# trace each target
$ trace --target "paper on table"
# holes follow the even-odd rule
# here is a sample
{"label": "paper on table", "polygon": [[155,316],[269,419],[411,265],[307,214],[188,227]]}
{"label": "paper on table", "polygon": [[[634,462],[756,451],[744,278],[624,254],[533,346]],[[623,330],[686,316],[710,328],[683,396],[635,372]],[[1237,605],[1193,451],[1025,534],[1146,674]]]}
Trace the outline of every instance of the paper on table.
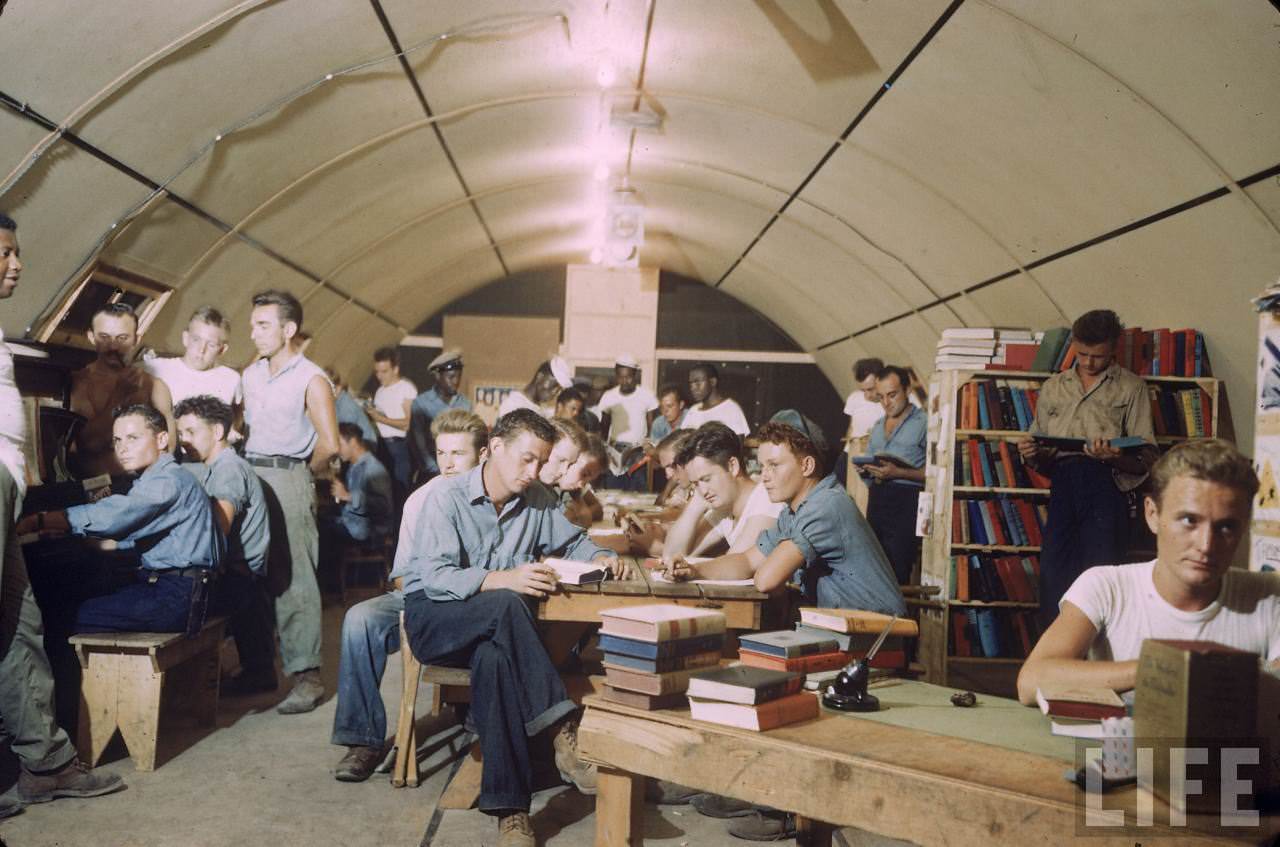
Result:
{"label": "paper on table", "polygon": [[624,530],[621,528],[601,528],[597,529],[593,528],[588,531],[589,536],[597,537],[620,536],[624,535]]}
{"label": "paper on table", "polygon": [[[727,580],[717,579],[698,579],[685,581],[698,584],[736,586],[749,586],[754,585],[754,579]],[[662,571],[655,570],[651,574],[651,578],[656,582],[674,582],[665,577]]]}

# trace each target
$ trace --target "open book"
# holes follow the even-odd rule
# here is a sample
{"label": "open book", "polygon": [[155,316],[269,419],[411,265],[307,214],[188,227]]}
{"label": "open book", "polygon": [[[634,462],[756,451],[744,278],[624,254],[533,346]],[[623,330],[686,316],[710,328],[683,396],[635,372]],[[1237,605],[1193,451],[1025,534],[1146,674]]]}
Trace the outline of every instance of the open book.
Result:
{"label": "open book", "polygon": [[548,558],[542,563],[556,571],[558,581],[567,584],[577,585],[601,582],[609,577],[607,568],[595,562],[583,562],[558,558]]}
{"label": "open book", "polygon": [[865,455],[852,457],[851,461],[856,465],[861,466],[882,463],[890,464],[905,469],[916,469],[916,467],[903,458],[894,454],[885,452],[881,452],[874,455]]}
{"label": "open book", "polygon": [[[1052,448],[1067,452],[1084,452],[1087,439],[1079,438],[1055,437],[1040,435],[1036,435],[1032,437],[1039,446]],[[1109,440],[1107,444],[1116,449],[1125,452],[1131,452],[1150,445],[1143,439],[1137,436],[1121,436]]]}

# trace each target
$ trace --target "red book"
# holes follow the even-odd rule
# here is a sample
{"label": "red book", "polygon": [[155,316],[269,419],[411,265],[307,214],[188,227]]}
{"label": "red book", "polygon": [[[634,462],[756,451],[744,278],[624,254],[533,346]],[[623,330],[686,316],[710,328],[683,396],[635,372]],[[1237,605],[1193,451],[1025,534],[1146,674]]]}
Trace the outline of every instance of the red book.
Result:
{"label": "red book", "polygon": [[1011,486],[1017,486],[1017,476],[1015,475],[1012,457],[1012,449],[1008,441],[1003,440],[999,442],[998,451],[999,459],[1004,469],[1006,478]]}
{"label": "red book", "polygon": [[1108,717],[1125,717],[1127,713],[1123,701],[1114,691],[1104,688],[1077,688],[1042,686],[1037,690],[1037,702],[1044,713],[1052,717],[1071,718],[1082,720],[1101,720]]}
{"label": "red book", "polygon": [[1041,546],[1043,541],[1032,505],[1024,500],[1015,500],[1014,505],[1017,510],[1032,546]]}
{"label": "red book", "polygon": [[1037,471],[1029,465],[1024,465],[1028,478],[1034,488],[1047,489],[1051,488],[1051,483],[1050,479]]}
{"label": "red book", "polygon": [[966,412],[969,423],[967,428],[974,429],[979,428],[980,422],[978,408],[977,387],[976,383],[969,382],[964,388],[967,392],[966,405]]}
{"label": "red book", "polygon": [[1214,437],[1213,426],[1212,411],[1210,399],[1208,393],[1202,389],[1199,393],[1199,397],[1202,416],[1202,420],[1206,437]]}
{"label": "red book", "polygon": [[1067,349],[1058,370],[1064,372],[1068,370],[1073,366],[1076,354],[1076,345],[1073,340]]}
{"label": "red book", "polygon": [[966,630],[967,620],[965,615],[957,611],[951,614],[953,634],[953,656],[968,657],[972,655],[972,650]]}
{"label": "red book", "polygon": [[757,705],[740,704],[690,697],[690,716],[694,719],[754,731],[764,731],[793,723],[818,717],[820,711],[817,695],[803,691]]}
{"label": "red book", "polygon": [[849,654],[839,651],[788,658],[761,653],[745,649],[739,649],[739,658],[743,664],[756,667],[807,674],[842,668],[851,660]]}
{"label": "red book", "polygon": [[981,458],[979,452],[979,442],[975,440],[970,440],[965,443],[971,458],[971,467],[974,486],[986,486],[994,484],[986,481],[982,469]]}
{"label": "red book", "polygon": [[996,538],[995,543],[999,545],[1009,546],[1011,542],[1004,526],[1001,514],[992,501],[986,500],[981,503],[981,507],[986,511],[990,519]]}
{"label": "red book", "polygon": [[1167,327],[1156,330],[1159,347],[1160,376],[1174,375],[1175,370],[1173,363],[1174,355],[1174,342],[1172,333]]}
{"label": "red book", "polygon": [[1032,592],[1023,570],[1020,558],[1016,557],[999,557],[995,562],[998,574],[1006,589],[1006,593],[1010,600],[1021,602],[1032,602]]}
{"label": "red book", "polygon": [[956,572],[956,599],[959,601],[967,601],[971,600],[969,578],[969,566],[968,557],[963,555],[954,557]]}
{"label": "red book", "polygon": [[1021,371],[1029,371],[1035,358],[1039,345],[1035,343],[1006,343],[1005,348],[1005,363],[998,369]]}

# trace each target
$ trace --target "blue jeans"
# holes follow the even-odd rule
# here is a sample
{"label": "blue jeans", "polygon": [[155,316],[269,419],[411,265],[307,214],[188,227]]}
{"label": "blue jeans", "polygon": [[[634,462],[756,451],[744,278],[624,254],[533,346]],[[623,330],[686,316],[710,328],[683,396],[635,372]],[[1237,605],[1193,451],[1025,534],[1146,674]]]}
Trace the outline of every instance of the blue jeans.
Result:
{"label": "blue jeans", "polygon": [[411,489],[411,481],[413,473],[413,460],[409,445],[408,439],[404,437],[383,438],[385,447],[391,461],[390,471],[399,488],[399,496],[404,497]]}
{"label": "blue jeans", "polygon": [[375,747],[383,744],[387,734],[387,721],[380,688],[388,656],[400,650],[399,615],[405,604],[403,594],[397,590],[358,603],[349,608],[343,620],[336,710],[331,738],[333,744],[351,746],[357,745]]}
{"label": "blue jeans", "polygon": [[421,590],[405,596],[406,629],[412,652],[423,663],[468,667],[471,671],[471,702],[469,718],[479,734],[483,760],[479,810],[490,813],[512,810],[528,811],[530,801],[532,769],[528,740],[576,710],[540,641],[530,606],[520,595],[507,589],[478,593],[462,601],[431,602]]}
{"label": "blue jeans", "polygon": [[75,631],[81,633],[122,631],[127,632],[181,632],[186,630],[194,583],[192,578],[171,574],[160,573],[154,583],[147,580],[147,571],[140,569],[138,581],[109,594],[89,599],[80,605],[76,618]]}

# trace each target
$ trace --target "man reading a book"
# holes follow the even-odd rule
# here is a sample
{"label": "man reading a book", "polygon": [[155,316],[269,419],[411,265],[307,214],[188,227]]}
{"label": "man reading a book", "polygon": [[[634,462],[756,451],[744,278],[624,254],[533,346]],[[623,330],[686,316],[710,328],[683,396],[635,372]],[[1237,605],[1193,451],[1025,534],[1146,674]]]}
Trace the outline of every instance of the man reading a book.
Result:
{"label": "man reading a book", "polygon": [[[1124,327],[1113,310],[1096,310],[1083,314],[1071,327],[1076,360],[1071,368],[1049,378],[1041,385],[1030,435],[1017,443],[1024,461],[1051,477],[1052,485],[1041,556],[1040,616],[1045,626],[1058,614],[1058,602],[1067,588],[1089,566],[1119,561],[1128,543],[1129,496],[1145,479],[1157,456],[1146,382],[1114,361],[1115,349]],[[1033,435],[1085,439],[1082,452],[1057,450],[1040,446]],[[1126,453],[1111,447],[1108,440],[1122,436],[1136,436],[1151,446]]]}
{"label": "man reading a book", "polygon": [[921,544],[915,532],[916,503],[925,479],[927,420],[925,412],[908,401],[910,377],[905,368],[886,366],[876,373],[876,388],[885,414],[872,426],[868,443],[868,454],[878,460],[862,467],[862,472],[872,480],[867,502],[866,517],[889,560],[899,584],[909,584]]}
{"label": "man reading a book", "polygon": [[1018,691],[1021,702],[1034,705],[1038,688],[1051,685],[1128,690],[1135,686],[1139,653],[1144,639],[1209,640],[1257,654],[1274,669],[1280,669],[1280,574],[1246,571],[1229,567],[1237,547],[1248,531],[1252,500],[1260,484],[1249,460],[1225,440],[1207,439],[1182,443],[1163,456],[1152,470],[1152,493],[1145,498],[1145,520],[1157,539],[1157,559],[1143,563],[1091,567],[1075,580],[1061,600],[1059,615],[1039,640],[1018,675]]}
{"label": "man reading a book", "polygon": [[536,480],[558,437],[555,428],[535,410],[519,409],[498,418],[488,442],[489,456],[478,468],[446,481],[427,495],[417,539],[412,543],[404,577],[406,630],[413,653],[423,664],[445,664],[470,668],[472,701],[468,721],[478,733],[484,757],[479,809],[499,818],[500,844],[511,847],[536,844],[528,815],[532,778],[529,738],[553,730],[557,767],[584,793],[595,792],[596,773],[576,755],[576,709],[540,640],[528,598],[542,598],[557,589],[555,570],[538,560],[546,555],[583,561],[601,560],[617,578],[626,571],[614,554],[598,546],[566,519],[555,496]]}
{"label": "man reading a book", "polygon": [[905,603],[888,561],[869,525],[830,471],[827,441],[818,426],[795,410],[783,410],[757,432],[762,484],[773,502],[783,505],[775,526],[761,532],[755,544],[743,553],[732,554],[693,566],[679,559],[669,565],[668,574],[675,579],[703,578],[738,579],[754,576],[756,588],[766,593],[778,590],[798,572],[804,602],[822,607],[866,610],[895,615],[905,614]]}

